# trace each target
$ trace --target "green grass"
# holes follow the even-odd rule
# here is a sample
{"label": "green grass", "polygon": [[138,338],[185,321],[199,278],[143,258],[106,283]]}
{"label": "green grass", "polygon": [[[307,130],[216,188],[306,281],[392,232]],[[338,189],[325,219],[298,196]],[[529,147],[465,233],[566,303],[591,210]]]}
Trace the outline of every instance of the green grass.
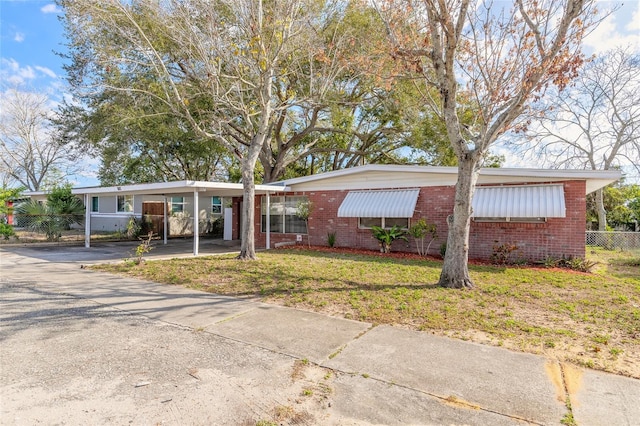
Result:
{"label": "green grass", "polygon": [[483,265],[470,265],[470,274],[476,286],[473,290],[452,290],[437,286],[441,262],[390,257],[374,254],[370,255],[291,249],[262,252],[256,262],[240,262],[229,256],[204,257],[163,261],[149,261],[139,266],[124,264],[98,266],[98,269],[127,274],[164,283],[184,286],[209,292],[244,297],[257,297],[268,302],[333,314],[376,324],[390,324],[537,353],[545,352],[562,359],[614,372],[640,377],[640,299],[640,268],[636,262],[640,259],[639,252],[606,252],[602,250],[589,250],[589,259],[599,262],[594,273],[580,273],[567,270]]}

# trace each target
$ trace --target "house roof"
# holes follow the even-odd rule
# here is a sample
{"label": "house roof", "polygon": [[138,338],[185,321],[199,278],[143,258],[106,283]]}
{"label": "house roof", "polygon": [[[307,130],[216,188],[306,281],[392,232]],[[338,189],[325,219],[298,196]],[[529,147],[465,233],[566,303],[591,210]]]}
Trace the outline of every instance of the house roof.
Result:
{"label": "house roof", "polygon": [[[281,181],[271,184],[286,186],[292,191],[325,190],[381,189],[386,188],[412,188],[426,186],[450,186],[455,185],[457,178],[457,167],[418,166],[410,165],[382,165],[372,164],[367,165]],[[586,194],[591,193],[621,178],[621,172],[617,170],[596,171],[588,170],[561,170],[514,168],[481,168],[477,184],[486,184],[493,185],[531,183],[541,183],[570,180],[586,180]]]}
{"label": "house roof", "polygon": [[[403,165],[383,165],[371,164],[266,184],[255,184],[256,195],[289,191],[377,189],[402,188],[413,188],[425,186],[454,186],[457,179],[457,167],[446,167]],[[477,183],[481,185],[487,184],[492,185],[530,183],[546,183],[567,180],[586,180],[586,194],[590,193],[620,179],[622,175],[618,170],[595,171],[587,170],[560,170],[513,168],[482,168]],[[159,195],[175,195],[191,193],[195,191],[222,196],[243,196],[243,187],[241,183],[234,183],[184,180],[182,181],[120,185],[105,187],[87,187],[73,188],[71,193],[79,195],[89,194],[96,195],[134,194]],[[28,192],[27,196],[45,195],[45,192]]]}

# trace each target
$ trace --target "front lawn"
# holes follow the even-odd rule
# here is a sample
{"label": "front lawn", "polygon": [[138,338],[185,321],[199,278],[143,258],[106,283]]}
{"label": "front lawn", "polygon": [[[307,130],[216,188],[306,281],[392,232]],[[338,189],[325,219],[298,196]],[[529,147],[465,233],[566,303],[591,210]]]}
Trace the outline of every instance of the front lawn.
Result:
{"label": "front lawn", "polygon": [[245,297],[258,297],[265,301],[378,324],[388,324],[535,353],[542,353],[591,368],[596,368],[640,378],[640,252],[612,252],[589,248],[588,259],[599,262],[592,273],[581,273],[568,270],[484,265],[470,265],[470,273],[477,287],[472,290],[450,290],[436,286],[442,264],[438,261],[386,256],[373,252],[366,254],[298,249],[262,251],[257,262],[240,262],[229,256],[220,256],[145,262],[138,266],[128,263],[98,266],[99,269],[215,293]]}

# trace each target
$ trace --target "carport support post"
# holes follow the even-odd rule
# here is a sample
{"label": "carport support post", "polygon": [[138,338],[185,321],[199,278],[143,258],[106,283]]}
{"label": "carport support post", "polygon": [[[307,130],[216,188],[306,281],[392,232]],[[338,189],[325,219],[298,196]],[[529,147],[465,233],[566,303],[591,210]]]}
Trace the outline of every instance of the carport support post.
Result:
{"label": "carport support post", "polygon": [[163,195],[163,203],[164,201],[163,210],[163,244],[166,245],[167,243],[168,228],[167,209],[168,208],[167,203],[167,197]]}
{"label": "carport support post", "polygon": [[92,206],[91,201],[92,199],[91,194],[86,193],[85,196],[85,248],[90,248],[91,225],[91,210]]}
{"label": "carport support post", "polygon": [[194,191],[194,202],[193,207],[194,211],[193,218],[194,222],[193,227],[194,232],[193,245],[193,252],[194,256],[198,256],[199,244],[199,193],[197,187]]}
{"label": "carport support post", "polygon": [[266,250],[270,249],[270,193],[266,191]]}

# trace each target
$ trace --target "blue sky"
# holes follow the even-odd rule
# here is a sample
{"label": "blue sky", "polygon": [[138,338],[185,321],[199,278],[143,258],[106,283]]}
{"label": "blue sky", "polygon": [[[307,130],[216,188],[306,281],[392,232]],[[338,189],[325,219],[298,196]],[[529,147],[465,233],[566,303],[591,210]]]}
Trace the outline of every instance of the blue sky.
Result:
{"label": "blue sky", "polygon": [[24,85],[28,88],[51,91],[62,88],[60,84],[64,82],[64,72],[62,68],[62,58],[55,55],[54,51],[65,51],[62,27],[58,19],[59,9],[50,1],[31,0],[19,1],[0,0],[0,53],[1,57],[0,74],[3,84],[15,84]]}
{"label": "blue sky", "polygon": [[[65,93],[65,76],[62,66],[64,60],[54,53],[65,51],[63,30],[59,20],[60,10],[53,2],[45,0],[0,0],[0,74],[1,90],[17,85],[24,90],[31,90],[48,93],[54,103],[60,100]],[[630,0],[625,2],[599,1],[599,8],[606,9],[616,6],[621,6],[618,10],[604,21],[585,41],[585,50],[590,53],[599,53],[607,50],[616,45],[633,45],[640,52],[640,0]],[[88,169],[87,176],[77,176],[78,184],[98,184]],[[517,162],[517,158],[508,157],[507,166],[528,166]]]}

